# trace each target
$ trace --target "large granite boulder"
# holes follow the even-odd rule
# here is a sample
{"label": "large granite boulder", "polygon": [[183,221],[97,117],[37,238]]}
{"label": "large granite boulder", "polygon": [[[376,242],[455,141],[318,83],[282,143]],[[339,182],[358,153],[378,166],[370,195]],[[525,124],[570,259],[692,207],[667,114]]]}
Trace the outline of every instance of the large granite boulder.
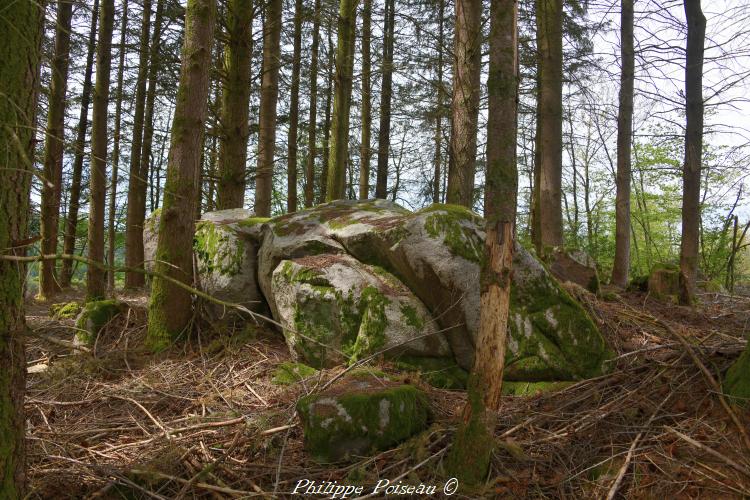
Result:
{"label": "large granite boulder", "polygon": [[[201,288],[212,296],[224,301],[241,304],[252,311],[261,312],[265,310],[265,303],[258,286],[257,273],[257,257],[262,224],[269,219],[254,217],[252,211],[244,209],[229,209],[205,213],[197,223],[194,244],[198,274],[198,282]],[[156,247],[158,224],[158,212],[150,216],[144,227],[144,240],[146,268],[152,270]]]}

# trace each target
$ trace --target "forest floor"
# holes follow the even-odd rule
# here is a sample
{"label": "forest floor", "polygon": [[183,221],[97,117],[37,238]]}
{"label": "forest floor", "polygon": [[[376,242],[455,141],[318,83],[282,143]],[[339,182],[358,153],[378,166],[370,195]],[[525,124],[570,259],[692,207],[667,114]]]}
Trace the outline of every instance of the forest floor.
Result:
{"label": "forest floor", "polygon": [[[272,383],[274,368],[291,358],[281,336],[262,327],[216,336],[204,327],[196,338],[159,355],[146,354],[139,346],[145,333],[145,296],[125,295],[132,311],[112,322],[89,353],[70,348],[73,320],[52,320],[48,304],[28,303],[27,359],[30,370],[26,403],[30,498],[175,498],[288,497],[299,479],[367,485],[370,489],[379,479],[439,485],[446,483],[443,462],[465,397],[463,392],[435,389],[382,363],[376,368],[424,387],[432,402],[435,420],[428,431],[395,449],[353,462],[323,466],[312,461],[303,450],[302,432],[294,413],[295,401],[342,370],[324,370],[319,378],[284,387]],[[503,398],[490,480],[482,489],[470,491],[460,486],[455,498],[607,498],[738,498],[750,496],[750,452],[745,437],[750,429],[750,413],[724,405],[714,383],[743,348],[750,326],[750,298],[705,293],[695,310],[657,301],[642,293],[604,294],[609,302],[582,291],[578,292],[618,355],[608,375],[574,384],[559,392]],[[81,298],[74,291],[55,302]]]}

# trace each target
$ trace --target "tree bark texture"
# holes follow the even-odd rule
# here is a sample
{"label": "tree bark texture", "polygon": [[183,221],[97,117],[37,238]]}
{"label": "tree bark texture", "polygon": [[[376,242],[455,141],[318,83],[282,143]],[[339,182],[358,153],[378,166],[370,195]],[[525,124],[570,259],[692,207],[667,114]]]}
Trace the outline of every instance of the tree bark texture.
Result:
{"label": "tree bark texture", "polygon": [[334,47],[332,37],[332,25],[331,16],[329,16],[327,35],[328,49],[327,74],[326,103],[324,123],[323,156],[323,162],[320,179],[320,190],[318,198],[318,203],[324,203],[326,199],[328,183],[328,177],[330,161],[331,116],[333,95],[335,58]]}
{"label": "tree bark texture", "polygon": [[387,186],[390,145],[390,134],[391,116],[394,42],[395,18],[395,0],[386,0],[385,4],[384,25],[384,33],[382,75],[379,131],[378,140],[377,171],[375,197],[384,200],[387,196]]}
{"label": "tree bark texture", "polygon": [[315,185],[315,164],[317,153],[316,134],[317,130],[317,81],[319,56],[321,0],[315,0],[313,15],[313,26],[311,52],[309,99],[310,103],[308,133],[308,155],[306,160],[305,177],[305,186],[304,195],[306,208],[312,207],[314,203]]}
{"label": "tree bark texture", "polygon": [[436,106],[435,120],[436,120],[435,135],[434,139],[435,143],[434,174],[432,190],[432,199],[433,203],[440,203],[441,199],[442,157],[442,118],[444,98],[443,95],[443,65],[444,57],[443,53],[444,39],[445,0],[440,0],[438,18],[439,27],[438,32],[438,52]]}
{"label": "tree bark texture", "polygon": [[293,55],[290,96],[290,106],[289,125],[287,141],[288,152],[287,163],[287,212],[296,212],[298,205],[297,183],[298,175],[297,155],[298,149],[299,98],[301,55],[302,21],[302,0],[295,0],[294,25]]}
{"label": "tree bark texture", "polygon": [[359,199],[369,199],[369,184],[371,157],[371,129],[372,125],[371,104],[371,30],[372,8],[372,0],[363,0],[362,46],[362,106],[361,117],[362,123],[360,155]]}

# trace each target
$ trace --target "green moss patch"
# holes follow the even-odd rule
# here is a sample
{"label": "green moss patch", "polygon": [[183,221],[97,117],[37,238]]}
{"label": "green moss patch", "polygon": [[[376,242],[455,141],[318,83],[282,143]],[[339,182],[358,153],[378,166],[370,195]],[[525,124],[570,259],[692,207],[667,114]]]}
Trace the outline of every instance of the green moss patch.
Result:
{"label": "green moss patch", "polygon": [[83,308],[76,321],[76,338],[78,342],[89,345],[93,344],[102,328],[116,316],[121,313],[127,310],[127,304],[114,299],[94,301],[86,303]]}
{"label": "green moss patch", "polygon": [[217,272],[223,275],[233,276],[240,273],[244,251],[244,246],[241,240],[235,237],[231,229],[209,221],[200,221],[196,226],[196,232],[194,238],[194,248],[203,272]]}
{"label": "green moss patch", "polygon": [[525,396],[534,395],[543,393],[559,391],[575,383],[572,381],[554,381],[532,382],[523,382],[503,381],[502,392],[505,395]]}
{"label": "green moss patch", "polygon": [[411,385],[392,386],[384,388],[379,383],[358,379],[347,379],[340,388],[332,392],[304,397],[297,403],[297,411],[303,426],[306,450],[318,461],[329,463],[347,459],[390,448],[426,428],[430,414],[428,400],[425,394]]}
{"label": "green moss patch", "polygon": [[316,375],[319,371],[309,366],[302,363],[284,362],[279,365],[274,371],[274,375],[271,382],[278,385],[291,385]]}
{"label": "green moss patch", "polygon": [[396,367],[402,370],[412,372],[418,372],[422,380],[437,388],[460,390],[465,389],[468,380],[469,374],[457,365],[453,359],[449,358],[436,358],[409,356],[401,356],[395,362]]}
{"label": "green moss patch", "polygon": [[50,307],[50,314],[53,318],[58,320],[67,319],[74,319],[79,315],[82,309],[81,303],[73,301],[72,302],[52,304]]}
{"label": "green moss patch", "polygon": [[738,359],[729,369],[726,374],[723,385],[723,390],[731,399],[733,403],[747,407],[750,403],[750,347],[747,347]]}
{"label": "green moss patch", "polygon": [[425,220],[425,229],[431,238],[442,238],[445,245],[453,254],[475,263],[480,263],[483,255],[483,244],[472,225],[465,222],[480,224],[481,218],[466,208],[454,205],[434,204],[417,213],[422,214],[429,214]]}

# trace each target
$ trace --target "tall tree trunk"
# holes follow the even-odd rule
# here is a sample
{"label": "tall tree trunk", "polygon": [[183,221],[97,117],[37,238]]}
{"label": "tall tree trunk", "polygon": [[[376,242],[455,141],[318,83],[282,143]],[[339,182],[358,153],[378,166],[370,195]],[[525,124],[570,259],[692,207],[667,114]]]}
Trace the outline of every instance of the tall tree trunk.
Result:
{"label": "tall tree trunk", "polygon": [[680,304],[689,305],[694,302],[698,257],[698,230],[700,219],[700,189],[703,131],[703,107],[702,84],[704,47],[706,19],[702,12],[700,0],[684,0],[684,6],[687,22],[687,35],[685,81],[686,112],[685,153],[683,177],[682,228],[680,263]]}
{"label": "tall tree trunk", "polygon": [[478,116],[480,93],[481,41],[481,16],[482,4],[481,0],[456,0],[456,23],[454,39],[454,72],[452,106],[451,151],[451,161],[449,168],[447,202],[472,208],[473,204],[474,179],[476,164]]}
{"label": "tall tree trunk", "polygon": [[395,0],[385,0],[383,58],[380,111],[380,119],[378,139],[378,157],[375,197],[382,199],[387,198],[387,186],[389,159],[392,92],[393,57],[395,20]]}
{"label": "tall tree trunk", "polygon": [[350,104],[351,100],[354,56],[354,41],[355,37],[357,0],[340,0],[338,20],[338,34],[336,54],[336,72],[334,83],[333,115],[332,115],[326,202],[344,198],[345,194],[345,178],[348,149]]}
{"label": "tall tree trunk", "polygon": [[[112,158],[112,168],[110,182],[110,194],[108,212],[109,217],[108,226],[108,251],[107,262],[109,266],[114,266],[115,260],[115,245],[116,241],[115,220],[116,200],[120,152],[121,126],[123,82],[124,76],[125,47],[127,22],[128,0],[124,0],[122,4],[122,14],[120,31],[119,56],[119,61],[117,79],[117,98],[115,114],[114,134],[114,142]],[[108,269],[107,274],[108,290],[112,293],[115,288],[115,273]]]}
{"label": "tall tree trunk", "polygon": [[275,147],[279,74],[281,50],[280,45],[280,39],[282,19],[282,0],[270,0],[266,6],[266,13],[263,34],[263,72],[261,86],[261,95],[259,117],[259,147],[256,180],[255,207],[255,215],[262,217],[267,217],[271,215],[271,203],[273,187],[273,171]]}
{"label": "tall tree trunk", "polygon": [[630,261],[630,200],[632,125],[634,81],[634,42],[633,38],[634,0],[621,0],[621,50],[622,68],[619,101],[617,142],[616,215],[615,254],[612,276],[612,283],[620,287],[625,287],[628,281]]}
{"label": "tall tree trunk", "polygon": [[432,199],[433,203],[440,203],[441,184],[442,152],[442,116],[444,99],[443,96],[443,62],[444,32],[445,6],[445,0],[440,0],[439,9],[439,17],[438,21],[439,25],[438,42],[437,89],[436,115],[435,116],[436,123],[434,140],[435,144],[434,173],[432,192]]}
{"label": "tall tree trunk", "polygon": [[221,136],[220,134],[217,198],[217,209],[243,208],[246,183],[246,170],[249,129],[248,125],[250,88],[250,66],[252,54],[252,36],[253,0],[230,0],[227,4],[227,41],[224,53],[224,64],[225,72],[221,100]]}
{"label": "tall tree trunk", "polygon": [[474,364],[468,387],[468,398],[448,463],[461,483],[478,484],[484,480],[488,471],[501,392],[506,344],[515,230],[517,185],[518,177],[516,161],[517,101],[517,6],[516,0],[492,0],[491,7],[488,132],[487,157],[487,170],[484,207],[486,223],[485,256],[482,262],[481,275],[480,323]]}
{"label": "tall tree trunk", "polygon": [[316,136],[317,128],[317,83],[319,51],[320,36],[319,32],[320,28],[321,0],[315,0],[313,16],[313,25],[311,53],[310,78],[310,102],[308,136],[308,155],[306,160],[305,179],[305,190],[304,192],[306,208],[312,207],[314,203],[314,198],[315,162],[317,154]]}
{"label": "tall tree trunk", "polygon": [[[127,211],[125,256],[126,266],[133,268],[142,269],[144,258],[143,233],[143,226],[145,219],[145,199],[147,187],[146,181],[147,177],[142,174],[144,170],[141,166],[147,78],[149,59],[150,23],[151,13],[151,0],[144,0],[139,48],[139,64],[136,85],[135,108],[133,122],[129,177]],[[145,276],[141,273],[133,271],[127,271],[125,277],[125,288],[136,288],[145,285]]]}
{"label": "tall tree trunk", "polygon": [[[99,0],[94,0],[91,22],[87,43],[87,55],[81,99],[79,119],[77,127],[77,135],[74,149],[75,153],[70,191],[69,204],[67,212],[63,248],[63,253],[72,255],[75,251],[80,200],[82,172],[85,153],[86,135],[88,124],[88,114],[91,97],[92,83],[92,74],[96,44],[97,25],[99,12]],[[66,287],[70,285],[73,273],[72,260],[63,260],[59,280],[61,287]]]}
{"label": "tall tree trunk", "polygon": [[[101,27],[97,45],[96,78],[93,100],[91,150],[90,173],[90,196],[88,226],[88,257],[92,262],[104,262],[104,214],[106,191],[106,176],[108,112],[111,60],[111,50],[114,22],[114,0],[102,0],[100,8]],[[102,299],[106,293],[106,285],[104,271],[94,266],[87,266],[87,299],[92,300]]]}
{"label": "tall tree trunk", "polygon": [[563,246],[562,208],[561,204],[562,156],[562,22],[563,15],[562,0],[536,0],[539,89],[539,96],[537,149],[539,153],[538,216],[539,240],[539,249],[543,255],[549,248]]}
{"label": "tall tree trunk", "polygon": [[332,16],[329,16],[328,28],[327,30],[328,42],[327,81],[328,83],[326,91],[326,106],[324,122],[323,156],[324,160],[323,162],[320,180],[320,190],[318,202],[323,203],[326,201],[327,193],[329,167],[330,165],[330,154],[331,118],[333,94],[333,71],[335,64],[334,48],[332,38]]}
{"label": "tall tree trunk", "polygon": [[[182,63],[173,123],[164,197],[159,225],[155,270],[159,273],[188,284],[192,284],[194,217],[200,194],[198,185],[201,167],[200,163],[204,123],[206,118],[209,93],[209,72],[211,65],[211,45],[213,38],[216,10],[216,0],[188,0],[185,27],[185,41],[182,52]],[[190,293],[156,275],[153,280],[149,309],[147,344],[152,350],[163,350],[188,327],[192,313]]]}
{"label": "tall tree trunk", "polygon": [[[18,2],[6,3],[0,16],[0,32],[5,33],[0,48],[0,87],[4,96],[0,101],[0,204],[0,247],[1,251],[23,256],[26,247],[19,247],[19,243],[27,238],[29,195],[25,187],[29,185],[33,170],[34,132],[38,85],[40,43],[43,35],[44,11],[39,2]],[[0,497],[12,499],[25,497],[26,488],[25,420],[24,399],[26,380],[26,359],[22,337],[25,327],[23,292],[25,267],[16,262],[0,260],[0,377]]]}
{"label": "tall tree trunk", "polygon": [[[43,254],[57,254],[59,220],[62,185],[62,169],[64,146],[64,126],[70,46],[70,32],[72,13],[72,3],[59,0],[56,24],[55,56],[52,62],[52,73],[50,89],[44,165],[44,176],[46,181],[42,183],[41,206],[41,249]],[[55,261],[42,261],[39,279],[39,296],[43,299],[50,298],[60,290],[55,273]]]}
{"label": "tall tree trunk", "polygon": [[369,199],[369,183],[371,156],[371,125],[372,120],[371,111],[371,55],[370,44],[371,34],[372,0],[364,0],[363,5],[362,48],[362,106],[361,117],[362,123],[360,157],[359,199]]}
{"label": "tall tree trunk", "polygon": [[290,121],[287,140],[288,146],[287,179],[287,212],[296,212],[298,204],[297,183],[297,166],[299,103],[300,70],[302,27],[302,0],[295,0],[294,28],[293,59],[291,82],[290,111],[289,119]]}

